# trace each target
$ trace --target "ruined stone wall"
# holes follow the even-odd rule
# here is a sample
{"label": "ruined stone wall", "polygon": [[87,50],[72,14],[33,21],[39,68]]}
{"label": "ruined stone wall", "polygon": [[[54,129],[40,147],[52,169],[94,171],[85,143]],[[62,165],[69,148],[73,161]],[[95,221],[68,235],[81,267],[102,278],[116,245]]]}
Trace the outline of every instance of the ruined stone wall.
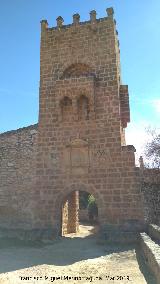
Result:
{"label": "ruined stone wall", "polygon": [[0,134],[0,227],[7,228],[29,228],[32,226],[33,210],[33,196],[32,198],[34,184],[35,172],[36,143],[37,131],[37,125],[34,125],[27,127],[13,131],[5,132],[7,133]]}
{"label": "ruined stone wall", "polygon": [[155,224],[160,225],[160,170],[154,169],[141,169],[141,179],[143,196],[145,212],[145,218],[146,222]]}
{"label": "ruined stone wall", "polygon": [[150,223],[156,224],[160,226],[160,185],[152,184],[143,184],[142,191],[143,191],[144,199],[145,217],[146,221]]}

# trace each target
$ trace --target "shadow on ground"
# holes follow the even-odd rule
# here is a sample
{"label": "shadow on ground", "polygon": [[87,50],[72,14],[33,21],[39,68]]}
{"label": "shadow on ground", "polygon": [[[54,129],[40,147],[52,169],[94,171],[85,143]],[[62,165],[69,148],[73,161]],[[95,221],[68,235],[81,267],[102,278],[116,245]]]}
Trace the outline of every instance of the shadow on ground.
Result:
{"label": "shadow on ground", "polygon": [[141,252],[141,250],[139,246],[137,244],[136,251],[136,255],[137,261],[139,265],[139,268],[143,275],[147,283],[148,284],[157,284],[157,283],[154,276],[148,268],[146,263],[145,262],[145,261]]}
{"label": "shadow on ground", "polygon": [[[126,252],[130,250],[136,250],[136,255],[137,259],[140,269],[144,276],[148,284],[155,284],[153,277],[148,270],[142,258],[139,254],[139,247],[138,249],[133,245],[121,245],[109,244],[101,245],[97,244],[97,236],[94,228],[90,228],[90,234],[86,236],[79,237],[73,236],[62,237],[57,240],[50,242],[45,243],[43,242],[29,242],[19,241],[15,239],[0,239],[0,273],[4,273],[17,270],[45,264],[49,265],[62,266],[70,265],[80,261],[102,257],[112,257],[112,253],[117,253]],[[126,257],[119,255],[119,261],[126,261]]]}
{"label": "shadow on ground", "polygon": [[40,242],[36,243],[19,242],[15,240],[0,240],[0,273],[4,273],[7,272],[44,264],[60,266],[70,265],[76,262],[83,260],[92,259],[108,255],[114,252],[127,250],[128,248],[122,248],[111,247],[107,249],[106,247],[97,245],[95,238],[90,236],[83,238],[78,237],[70,238],[62,238],[56,241],[51,244],[45,244]]}

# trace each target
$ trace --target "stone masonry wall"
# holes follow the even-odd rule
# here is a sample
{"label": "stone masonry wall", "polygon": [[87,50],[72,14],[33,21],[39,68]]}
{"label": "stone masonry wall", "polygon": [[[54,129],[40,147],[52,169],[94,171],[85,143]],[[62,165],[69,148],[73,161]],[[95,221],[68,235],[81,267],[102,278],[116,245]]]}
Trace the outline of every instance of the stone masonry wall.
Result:
{"label": "stone masonry wall", "polygon": [[121,87],[121,99],[120,95],[120,84],[119,49],[115,23],[113,16],[113,9],[107,9],[107,17],[97,20],[92,10],[90,21],[81,23],[78,16],[73,15],[73,24],[65,26],[61,17],[57,18],[57,27],[49,28],[46,20],[41,22],[41,62],[40,85],[40,104],[37,167],[37,186],[40,198],[38,201],[39,209],[37,207],[37,219],[41,227],[59,227],[63,199],[73,191],[79,190],[86,191],[94,195],[97,201],[99,212],[99,220],[101,224],[108,223],[120,223],[128,219],[143,220],[143,209],[140,190],[140,179],[136,172],[133,146],[125,146],[124,129],[129,121],[128,87]]}
{"label": "stone masonry wall", "polygon": [[160,226],[160,185],[152,184],[153,185],[148,184],[144,184],[142,189],[144,197],[144,198],[145,218],[148,223],[151,223],[156,224]]}
{"label": "stone masonry wall", "polygon": [[145,216],[145,220],[149,223],[151,223],[156,224],[160,226],[160,170],[156,169],[151,169],[143,168],[145,169],[141,169],[141,179],[143,198],[144,202]]}
{"label": "stone masonry wall", "polygon": [[[78,199],[76,192],[85,191],[93,195],[96,199],[100,225],[108,224],[139,223],[143,223],[144,216],[141,192],[141,180],[135,166],[134,147],[131,145],[125,146],[125,129],[130,119],[129,114],[129,103],[128,86],[122,86],[120,72],[120,53],[115,21],[113,17],[114,12],[110,7],[107,11],[107,17],[96,19],[96,11],[91,11],[90,20],[82,23],[78,14],[73,16],[73,24],[64,26],[62,17],[57,17],[57,27],[49,28],[46,19],[41,22],[40,86],[39,113],[39,121],[38,125],[33,126],[6,133],[0,135],[0,177],[1,181],[0,188],[0,225],[12,228],[34,229],[39,234],[50,232],[51,237],[63,232],[62,223],[63,211],[66,218],[72,220],[67,226],[74,230],[78,229],[77,209]],[[64,206],[64,200],[68,200],[66,207]],[[70,200],[69,195],[73,194]]]}
{"label": "stone masonry wall", "polygon": [[36,147],[37,129],[37,125],[34,125],[27,127],[13,131],[5,132],[7,133],[0,134],[0,227],[9,228],[30,228],[32,225],[33,211],[33,200],[32,196],[33,190],[33,186],[35,175],[35,167]]}
{"label": "stone masonry wall", "polygon": [[68,196],[63,205],[62,212],[62,235],[65,235],[71,233],[75,233],[79,231],[79,218],[78,214],[79,204],[79,192],[73,192]]}

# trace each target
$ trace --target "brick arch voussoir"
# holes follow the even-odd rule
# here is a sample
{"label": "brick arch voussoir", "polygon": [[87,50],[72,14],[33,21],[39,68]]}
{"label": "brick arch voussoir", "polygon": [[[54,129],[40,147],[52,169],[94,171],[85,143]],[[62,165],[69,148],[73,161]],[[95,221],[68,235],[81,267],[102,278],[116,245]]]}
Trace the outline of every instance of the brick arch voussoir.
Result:
{"label": "brick arch voussoir", "polygon": [[85,91],[81,91],[77,96],[77,102],[83,97],[89,100],[87,101],[90,102],[90,93],[89,93]]}
{"label": "brick arch voussoir", "polygon": [[103,206],[103,199],[93,185],[87,184],[79,183],[77,184],[71,184],[66,187],[64,188],[66,189],[61,190],[57,196],[56,200],[55,201],[56,208],[58,209],[57,212],[58,213],[60,209],[61,211],[62,206],[67,198],[67,196],[73,192],[78,191],[85,191],[91,194],[95,197],[97,204],[98,208],[102,208]]}
{"label": "brick arch voussoir", "polygon": [[66,62],[63,66],[63,70],[61,70],[60,78],[66,77],[64,76],[68,74],[67,73],[69,74],[72,69],[73,67],[73,70],[76,66],[79,67],[86,67],[86,71],[87,71],[93,75],[95,72],[94,73],[95,69],[93,65],[92,67],[91,64],[82,59],[81,61],[77,61],[75,60]]}

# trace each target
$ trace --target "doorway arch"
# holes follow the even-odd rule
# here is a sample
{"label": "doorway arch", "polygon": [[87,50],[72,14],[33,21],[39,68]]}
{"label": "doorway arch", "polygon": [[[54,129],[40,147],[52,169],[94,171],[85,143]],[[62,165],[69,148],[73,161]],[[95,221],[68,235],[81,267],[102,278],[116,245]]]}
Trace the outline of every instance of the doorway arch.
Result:
{"label": "doorway arch", "polygon": [[[102,212],[104,207],[103,204],[103,200],[99,193],[92,185],[88,184],[78,183],[80,184],[71,184],[62,190],[60,192],[57,197],[56,202],[57,206],[57,216],[59,227],[59,235],[63,236],[63,213],[64,205],[68,199],[69,196],[70,198],[70,206],[72,203],[72,208],[71,212],[65,213],[67,214],[69,213],[71,217],[71,222],[72,220],[73,224],[68,226],[69,230],[70,233],[78,231],[78,219],[77,212],[79,203],[79,199],[77,205],[77,197],[78,199],[77,192],[84,191],[94,196],[96,200],[97,208],[98,206],[99,225],[101,224],[101,220]],[[66,224],[65,231],[67,227],[67,225]]]}

